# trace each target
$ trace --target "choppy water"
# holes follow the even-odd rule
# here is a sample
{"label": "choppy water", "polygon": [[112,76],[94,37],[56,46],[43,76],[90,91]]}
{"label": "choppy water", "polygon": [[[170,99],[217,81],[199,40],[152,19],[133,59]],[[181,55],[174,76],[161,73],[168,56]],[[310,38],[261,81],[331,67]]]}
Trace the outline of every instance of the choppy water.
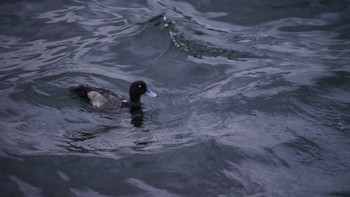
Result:
{"label": "choppy water", "polygon": [[[172,1],[167,0],[129,1],[36,0],[30,1],[17,0],[0,2],[0,196],[350,196],[350,1],[337,0],[255,1],[194,0]],[[79,83],[95,85],[126,94],[129,84],[135,80],[145,80],[160,97],[153,99],[144,97],[142,110],[131,113],[127,110],[108,112],[95,110],[68,95],[66,87]]]}

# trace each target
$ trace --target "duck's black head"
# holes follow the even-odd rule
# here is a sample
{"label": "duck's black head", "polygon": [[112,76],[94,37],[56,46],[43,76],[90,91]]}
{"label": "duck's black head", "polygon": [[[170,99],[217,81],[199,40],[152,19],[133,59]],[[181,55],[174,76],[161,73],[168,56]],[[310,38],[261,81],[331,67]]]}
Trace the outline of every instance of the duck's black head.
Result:
{"label": "duck's black head", "polygon": [[133,103],[137,104],[141,104],[140,101],[140,96],[144,94],[145,94],[152,97],[156,97],[157,95],[148,89],[147,84],[143,81],[136,81],[132,83],[129,90],[130,100]]}

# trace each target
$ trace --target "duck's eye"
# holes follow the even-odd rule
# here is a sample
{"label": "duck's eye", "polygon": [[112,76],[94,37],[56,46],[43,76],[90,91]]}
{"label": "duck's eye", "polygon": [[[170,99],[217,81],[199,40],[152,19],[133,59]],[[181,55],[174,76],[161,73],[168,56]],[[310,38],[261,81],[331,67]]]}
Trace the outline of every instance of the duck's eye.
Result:
{"label": "duck's eye", "polygon": [[139,85],[138,88],[142,88],[142,85]]}

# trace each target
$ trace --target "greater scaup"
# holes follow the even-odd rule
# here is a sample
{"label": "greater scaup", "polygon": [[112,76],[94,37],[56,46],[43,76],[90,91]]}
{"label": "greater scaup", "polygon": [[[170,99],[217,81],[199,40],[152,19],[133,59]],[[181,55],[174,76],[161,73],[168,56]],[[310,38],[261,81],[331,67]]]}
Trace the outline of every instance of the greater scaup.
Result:
{"label": "greater scaup", "polygon": [[140,99],[141,95],[145,94],[151,97],[155,97],[158,95],[148,89],[147,84],[143,81],[134,81],[130,86],[129,92],[130,100],[123,100],[122,97],[111,91],[101,88],[93,87],[86,85],[79,85],[68,88],[71,93],[83,99],[94,107],[96,108],[108,110],[116,110],[124,107],[128,107],[134,109],[141,108],[141,103]]}

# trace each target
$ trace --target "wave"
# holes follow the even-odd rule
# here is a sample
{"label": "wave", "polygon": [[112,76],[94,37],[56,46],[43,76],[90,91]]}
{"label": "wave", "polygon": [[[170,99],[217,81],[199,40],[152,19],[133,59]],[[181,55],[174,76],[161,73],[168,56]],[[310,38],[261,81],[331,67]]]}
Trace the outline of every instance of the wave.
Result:
{"label": "wave", "polygon": [[232,49],[220,47],[221,46],[216,46],[208,42],[197,40],[191,37],[196,37],[184,33],[180,31],[175,22],[168,17],[163,13],[152,18],[145,23],[147,24],[156,27],[166,32],[170,39],[173,46],[189,55],[194,57],[201,58],[205,56],[210,57],[225,57],[231,59],[237,60],[240,58],[261,58],[265,56],[258,55],[250,52],[244,51],[240,51]]}

